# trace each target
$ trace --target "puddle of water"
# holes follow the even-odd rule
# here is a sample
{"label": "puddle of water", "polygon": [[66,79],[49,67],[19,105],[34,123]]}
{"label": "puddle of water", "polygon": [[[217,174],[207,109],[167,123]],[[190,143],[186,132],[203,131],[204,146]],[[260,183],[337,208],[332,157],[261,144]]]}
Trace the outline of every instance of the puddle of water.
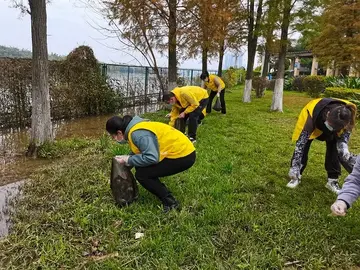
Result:
{"label": "puddle of water", "polygon": [[13,183],[3,186],[0,187],[0,238],[4,237],[8,235],[11,224],[9,214],[10,209],[11,211],[11,200],[12,200],[18,195],[20,190],[19,191],[20,186],[24,183],[24,181],[21,181]]}
{"label": "puddle of water", "polygon": [[[26,158],[24,155],[27,149],[29,138],[29,129],[9,129],[7,130],[0,130],[0,186],[8,183],[15,182],[28,177],[35,169],[49,162],[50,161],[44,159],[38,160],[30,158]],[[70,120],[56,121],[53,125],[53,129],[55,138],[59,139],[76,137],[81,138],[87,137],[90,138],[99,138],[105,131],[105,124],[108,118],[115,114],[107,115],[81,118]],[[132,107],[124,108],[116,114],[123,115],[127,114],[134,115],[141,115],[147,112],[154,112],[160,108],[159,104],[155,103]]]}

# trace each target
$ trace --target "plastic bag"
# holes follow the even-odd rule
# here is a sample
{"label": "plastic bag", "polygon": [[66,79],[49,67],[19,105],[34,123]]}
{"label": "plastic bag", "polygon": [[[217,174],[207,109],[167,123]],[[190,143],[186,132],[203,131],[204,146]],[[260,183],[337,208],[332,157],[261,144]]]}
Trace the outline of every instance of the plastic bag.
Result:
{"label": "plastic bag", "polygon": [[222,109],[220,101],[218,97],[217,98],[213,107],[214,110],[216,111],[220,111]]}
{"label": "plastic bag", "polygon": [[138,198],[138,187],[135,179],[130,169],[124,165],[119,163],[114,157],[112,163],[111,172],[110,185],[112,193],[117,205],[120,207],[127,206]]}
{"label": "plastic bag", "polygon": [[186,123],[185,124],[185,119],[183,118],[177,118],[175,121],[175,128],[183,133],[185,133]]}

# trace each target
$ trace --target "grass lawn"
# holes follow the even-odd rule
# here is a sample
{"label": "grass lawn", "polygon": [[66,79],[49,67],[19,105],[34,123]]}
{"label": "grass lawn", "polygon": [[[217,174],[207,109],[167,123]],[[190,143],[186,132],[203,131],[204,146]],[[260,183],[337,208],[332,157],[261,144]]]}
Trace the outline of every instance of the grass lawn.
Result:
{"label": "grass lawn", "polygon": [[[74,139],[57,143],[45,149],[48,156],[64,155],[56,164],[45,168],[33,175],[33,181],[24,187],[22,200],[18,202],[18,211],[14,218],[15,224],[12,235],[0,241],[0,268],[13,269],[201,269],[355,269],[360,262],[360,215],[357,203],[344,218],[330,216],[330,206],[337,196],[326,189],[326,172],[324,168],[325,144],[317,141],[313,142],[309,157],[309,163],[299,187],[294,190],[286,188],[288,168],[294,145],[290,140],[300,109],[310,100],[305,94],[290,92],[284,93],[284,113],[269,112],[272,94],[268,91],[263,99],[253,99],[248,105],[241,102],[241,86],[226,94],[228,114],[224,116],[214,112],[207,116],[204,125],[198,129],[197,161],[189,171],[162,179],[182,205],[182,211],[163,214],[158,200],[141,187],[139,200],[126,208],[119,209],[114,204],[109,185],[111,157],[116,153],[128,153],[127,147],[109,141],[106,136],[96,140]],[[356,154],[360,152],[360,134],[356,129],[351,139],[350,147]],[[165,121],[164,112],[145,115],[152,120]],[[145,233],[143,238],[135,239],[136,232]],[[341,184],[347,173],[343,170]]]}

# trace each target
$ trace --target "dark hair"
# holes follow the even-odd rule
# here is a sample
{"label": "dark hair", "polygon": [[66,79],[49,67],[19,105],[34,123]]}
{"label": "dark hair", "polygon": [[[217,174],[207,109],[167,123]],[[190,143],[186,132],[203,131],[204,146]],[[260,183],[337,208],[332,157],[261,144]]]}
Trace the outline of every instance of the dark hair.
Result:
{"label": "dark hair", "polygon": [[126,115],[122,117],[122,118],[118,116],[114,116],[107,120],[106,125],[106,129],[109,134],[114,135],[120,130],[123,133],[125,133],[125,131],[129,123],[133,118],[133,117],[129,115]]}
{"label": "dark hair", "polygon": [[168,100],[169,102],[170,98],[175,96],[175,94],[171,92],[169,93],[167,93],[163,95],[163,101],[167,102]]}
{"label": "dark hair", "polygon": [[346,105],[341,105],[334,108],[329,111],[329,114],[327,118],[331,123],[335,130],[339,130],[343,128],[344,128],[350,131],[352,130],[355,124],[356,110],[356,106],[352,104],[348,104]]}
{"label": "dark hair", "polygon": [[209,75],[208,71],[205,71],[200,75],[200,79],[203,80],[204,80],[209,77]]}

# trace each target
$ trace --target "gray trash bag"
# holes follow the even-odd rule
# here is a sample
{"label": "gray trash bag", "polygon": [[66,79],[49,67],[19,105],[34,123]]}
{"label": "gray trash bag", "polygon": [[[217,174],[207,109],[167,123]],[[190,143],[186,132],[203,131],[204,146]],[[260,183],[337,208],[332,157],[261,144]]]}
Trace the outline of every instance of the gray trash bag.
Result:
{"label": "gray trash bag", "polygon": [[221,104],[219,99],[218,96],[213,107],[214,110],[217,111],[221,111],[222,107],[221,108]]}
{"label": "gray trash bag", "polygon": [[138,187],[135,179],[130,169],[124,165],[119,163],[114,157],[112,160],[111,174],[110,185],[112,193],[117,205],[121,207],[127,206],[138,198]]}
{"label": "gray trash bag", "polygon": [[177,118],[175,121],[175,128],[183,133],[185,133],[186,124],[184,118]]}

